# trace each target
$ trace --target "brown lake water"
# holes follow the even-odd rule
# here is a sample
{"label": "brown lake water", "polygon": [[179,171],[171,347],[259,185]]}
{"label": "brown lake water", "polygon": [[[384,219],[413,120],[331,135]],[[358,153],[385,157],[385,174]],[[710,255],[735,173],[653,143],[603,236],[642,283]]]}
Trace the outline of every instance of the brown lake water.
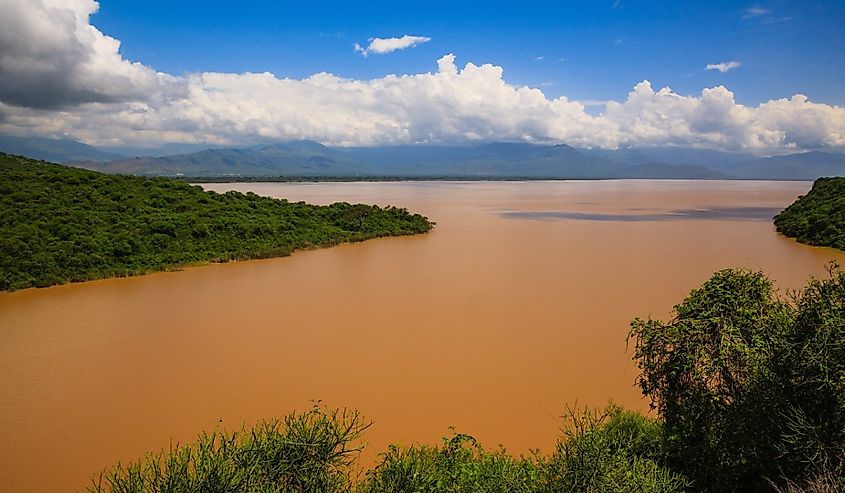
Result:
{"label": "brown lake water", "polygon": [[770,218],[812,186],[807,182],[621,180],[557,182],[457,182],[298,184],[213,184],[205,187],[221,192],[232,189],[323,204],[341,201],[399,205],[427,215],[438,223],[430,235],[390,238],[297,253],[285,258],[205,266],[170,272],[0,294],[0,491],[51,492],[84,490],[94,471],[194,437],[219,425],[230,428],[309,407],[314,399],[333,407],[352,406],[375,423],[368,431],[364,463],[371,463],[389,442],[437,442],[451,424],[489,446],[503,445],[516,454],[535,448],[551,451],[565,404],[603,405],[610,399],[630,408],[648,410],[634,383],[636,372],[625,347],[628,324],[633,317],[668,317],[672,306],[719,268],[738,267],[763,270],[783,289],[801,287],[811,275],[821,276],[831,258],[845,265],[845,253],[801,245],[775,233]]}

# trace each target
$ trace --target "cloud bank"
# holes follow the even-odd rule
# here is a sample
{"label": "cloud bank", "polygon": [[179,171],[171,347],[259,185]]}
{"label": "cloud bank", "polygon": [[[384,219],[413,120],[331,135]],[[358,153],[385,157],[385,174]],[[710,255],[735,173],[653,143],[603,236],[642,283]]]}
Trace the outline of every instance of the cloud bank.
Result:
{"label": "cloud bank", "polygon": [[845,144],[845,108],[812,102],[800,94],[751,107],[736,103],[733,92],[722,86],[705,89],[696,95],[680,95],[667,88],[654,89],[647,80],[637,84],[623,101],[608,101],[596,117],[585,111],[585,104],[565,97],[548,98],[541,90],[507,83],[503,68],[491,64],[457,63],[453,53],[436,60],[437,71],[364,80],[349,79],[322,72],[303,79],[280,78],[270,73],[196,73],[178,78],[125,59],[119,53],[119,43],[90,25],[88,18],[98,7],[93,0],[7,0],[0,5],[0,133],[74,138],[93,145],[158,145],[166,143],[197,143],[234,145],[308,138],[330,145],[375,145],[501,141],[556,143],[593,147],[674,145],[771,154],[818,148],[842,148]]}
{"label": "cloud bank", "polygon": [[355,51],[360,53],[365,57],[370,54],[384,54],[412,47],[424,43],[429,42],[432,38],[421,36],[414,36],[406,34],[400,38],[371,38],[369,45],[365,48],[357,43],[354,46]]}

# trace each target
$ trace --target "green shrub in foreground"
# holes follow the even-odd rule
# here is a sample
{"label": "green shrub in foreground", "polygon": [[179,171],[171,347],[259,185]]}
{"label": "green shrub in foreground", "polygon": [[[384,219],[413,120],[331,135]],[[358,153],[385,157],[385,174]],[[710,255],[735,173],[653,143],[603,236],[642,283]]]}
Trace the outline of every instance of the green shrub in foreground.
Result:
{"label": "green shrub in foreground", "polygon": [[383,454],[381,462],[368,474],[366,482],[360,486],[360,493],[402,493],[407,492],[430,493],[442,492],[457,493],[461,492],[524,493],[539,491],[542,463],[539,458],[512,457],[503,450],[487,451],[470,435],[456,433],[450,438],[444,438],[442,446],[436,447],[416,445],[406,448],[391,446],[388,452]]}
{"label": "green shrub in foreground", "polygon": [[414,445],[409,447],[390,446],[376,466],[361,477],[357,473],[356,462],[361,434],[367,427],[356,412],[322,410],[316,407],[307,413],[293,413],[283,419],[259,423],[256,427],[228,433],[218,431],[201,435],[196,443],[149,455],[140,461],[115,467],[100,474],[89,489],[91,493],[295,492],[418,493],[535,493],[557,492],[664,493],[684,491],[685,479],[660,465],[661,427],[652,419],[611,405],[601,413],[589,410],[571,411],[566,417],[566,426],[554,453],[545,457],[536,452],[527,457],[508,455],[504,449],[486,450],[470,435],[454,433],[439,446]]}
{"label": "green shrub in foreground", "polygon": [[637,413],[626,411],[615,405],[610,405],[601,413],[588,409],[580,410],[570,409],[566,417],[566,426],[553,454],[544,468],[544,492],[600,492],[605,493],[663,492],[667,493],[684,491],[689,482],[683,476],[664,467],[662,448],[663,436],[660,422]]}
{"label": "green shrub in foreground", "polygon": [[357,412],[341,411],[325,411],[315,407],[310,412],[290,414],[282,420],[265,421],[252,428],[229,433],[219,431],[203,434],[195,444],[173,447],[169,451],[152,454],[137,462],[117,466],[100,474],[89,489],[91,493],[187,493],[245,492],[266,493],[297,492],[336,492],[349,491],[351,487],[350,470],[360,449],[358,443],[362,433],[369,425],[363,422]]}
{"label": "green shrub in foreground", "polygon": [[717,273],[675,308],[675,318],[669,322],[636,319],[632,324],[631,336],[636,340],[635,358],[641,371],[639,382],[644,394],[650,397],[664,423],[665,447],[669,466],[688,475],[700,491],[771,491],[773,485],[800,484],[818,477],[841,474],[845,447],[845,275],[833,266],[828,279],[813,280],[802,290],[784,299],[775,291],[770,280],[758,272],[726,270]]}

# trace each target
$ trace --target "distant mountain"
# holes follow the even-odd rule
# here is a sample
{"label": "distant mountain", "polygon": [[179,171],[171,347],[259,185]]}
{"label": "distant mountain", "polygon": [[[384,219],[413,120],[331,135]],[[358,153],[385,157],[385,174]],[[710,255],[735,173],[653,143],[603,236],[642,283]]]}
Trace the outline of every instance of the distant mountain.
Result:
{"label": "distant mountain", "polygon": [[617,175],[623,166],[600,159],[587,156],[567,145],[550,146],[519,143],[490,143],[476,146],[405,146],[338,149],[343,153],[376,167],[381,175],[393,176],[397,175],[422,177],[433,176],[561,178],[611,177]]}
{"label": "distant mountain", "polygon": [[167,143],[159,146],[151,147],[126,146],[106,147],[99,147],[100,150],[118,154],[127,157],[158,157],[182,154],[187,154],[215,148],[223,148],[228,146],[215,146],[207,144],[177,143]]}
{"label": "distant mountain", "polygon": [[316,143],[290,143],[247,148],[209,149],[194,153],[161,157],[141,157],[112,161],[104,164],[92,163],[77,163],[82,167],[110,173],[147,175],[226,176],[357,176],[374,173],[367,166],[355,160]]}
{"label": "distant mountain", "polygon": [[700,165],[672,164],[655,162],[656,163],[649,163],[632,165],[624,170],[621,178],[660,179],[730,179],[732,176],[722,172]]}
{"label": "distant mountain", "polygon": [[670,169],[659,170],[656,174],[699,173],[689,169],[681,169],[678,165],[698,166],[699,172],[703,166],[714,172],[713,176],[730,177],[744,179],[811,180],[824,176],[845,176],[845,154],[814,151],[762,158],[746,153],[732,153],[710,150],[662,147],[660,148],[634,148],[614,150],[595,149],[581,151],[587,154],[616,162],[623,162],[636,165],[649,165],[647,169],[651,169],[650,162],[672,163]]}
{"label": "distant mountain", "polygon": [[379,177],[384,176],[431,177],[513,177],[536,178],[602,178],[622,176],[625,165],[587,156],[567,145],[549,146],[515,143],[494,143],[475,146],[412,146],[332,148],[308,140],[288,143],[237,149],[213,149],[195,153],[157,158],[147,157],[119,160],[106,163],[76,163],[83,167],[113,173],[126,173],[146,175],[223,176]]}
{"label": "distant mountain", "polygon": [[[654,148],[625,148],[616,150],[577,149],[567,145],[543,145],[523,143],[491,143],[465,146],[411,145],[364,147],[330,147],[308,140],[238,148],[217,148],[161,156],[125,157],[70,140],[0,137],[0,150],[16,154],[112,173],[155,176],[238,177],[334,177],[355,178],[402,177],[531,178],[584,179],[621,178],[680,179],[783,179],[810,180],[823,176],[845,176],[845,154],[814,151],[783,156],[760,158],[750,154],[670,147]],[[194,149],[195,144],[165,146],[159,149]]]}
{"label": "distant mountain", "polygon": [[600,149],[578,149],[589,156],[597,157],[615,162],[638,165],[652,163],[671,163],[677,165],[693,165],[717,168],[754,159],[755,155],[748,153],[736,153],[711,150],[675,147],[654,147],[650,148],[621,148],[616,150]]}
{"label": "distant mountain", "polygon": [[811,180],[821,176],[845,176],[845,154],[813,152],[757,159],[754,155],[694,149],[662,148],[607,150],[579,150],[567,145],[542,145],[522,143],[491,143],[473,146],[406,145],[382,147],[328,147],[312,141],[298,141],[286,143],[235,149],[211,149],[193,153],[155,158],[149,157],[119,160],[106,163],[80,163],[85,167],[107,172],[149,175],[219,176],[360,177],[459,177],[588,179],[615,178],[686,179],[788,179]]}
{"label": "distant mountain", "polygon": [[79,161],[87,161],[102,162],[125,158],[126,155],[108,152],[96,148],[73,140],[65,139],[51,139],[35,137],[17,137],[0,135],[0,151],[10,154],[25,156],[30,158],[53,162],[64,163]]}
{"label": "distant mountain", "polygon": [[758,158],[719,168],[724,172],[739,178],[752,179],[773,179],[812,180],[821,177],[845,176],[845,154],[839,153],[829,153],[817,151],[764,158]]}
{"label": "distant mountain", "polygon": [[188,154],[155,158],[150,157],[119,160],[105,164],[78,163],[85,167],[107,172],[149,175],[224,176],[308,176],[369,177],[392,176],[425,177],[513,177],[536,178],[588,178],[621,176],[623,165],[587,156],[567,145],[547,146],[518,143],[493,143],[475,146],[444,146],[410,145],[382,147],[332,148],[310,141],[298,141],[288,143],[240,149],[217,149]]}

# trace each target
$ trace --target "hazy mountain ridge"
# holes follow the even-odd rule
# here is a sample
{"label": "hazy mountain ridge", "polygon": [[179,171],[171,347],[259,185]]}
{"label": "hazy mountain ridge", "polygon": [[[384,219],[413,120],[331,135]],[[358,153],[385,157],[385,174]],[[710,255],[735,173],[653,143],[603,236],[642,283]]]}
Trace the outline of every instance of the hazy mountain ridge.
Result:
{"label": "hazy mountain ridge", "polygon": [[816,151],[763,158],[758,158],[733,165],[727,165],[717,168],[733,176],[750,179],[757,178],[782,179],[814,180],[820,177],[845,176],[845,154]]}
{"label": "hazy mountain ridge", "polygon": [[69,139],[51,139],[36,137],[17,137],[0,135],[0,151],[10,154],[25,156],[34,159],[38,159],[52,162],[65,163],[81,161],[103,162],[113,160],[125,159],[127,155],[104,150]]}
{"label": "hazy mountain ridge", "polygon": [[448,145],[408,145],[365,147],[329,147],[313,141],[296,141],[237,148],[216,148],[181,154],[127,158],[73,141],[30,138],[0,137],[0,150],[110,173],[156,176],[237,177],[382,177],[553,178],[750,179],[785,179],[810,180],[823,176],[845,176],[845,154],[814,151],[796,154],[761,158],[750,154],[674,147],[606,149],[577,149],[567,145],[549,145],[499,142],[468,146]]}

